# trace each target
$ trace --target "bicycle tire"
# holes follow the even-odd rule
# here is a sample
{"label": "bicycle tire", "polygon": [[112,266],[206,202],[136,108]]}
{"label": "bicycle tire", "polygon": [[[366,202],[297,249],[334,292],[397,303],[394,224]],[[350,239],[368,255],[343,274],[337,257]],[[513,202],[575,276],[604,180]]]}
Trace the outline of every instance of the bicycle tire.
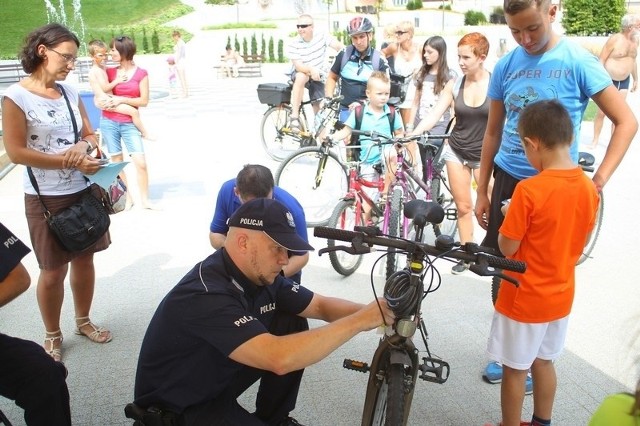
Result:
{"label": "bicycle tire", "polygon": [[[393,191],[391,200],[389,206],[389,218],[387,234],[392,237],[402,237],[402,214],[403,206],[402,208],[403,194],[401,188],[395,188]],[[385,278],[387,279],[396,271],[397,263],[399,255],[396,249],[389,249],[386,259],[386,273]]]}
{"label": "bicycle tire", "polygon": [[[355,200],[342,200],[335,208],[327,226],[333,228],[347,230],[353,230],[355,225],[363,225],[363,219],[362,212],[358,211]],[[355,272],[359,267],[363,259],[363,255],[352,255],[342,251],[329,252],[329,258],[332,266],[336,272],[344,276],[349,276]],[[327,245],[330,249],[335,246],[335,240],[327,240]]]}
{"label": "bicycle tire", "polygon": [[405,398],[404,383],[404,366],[400,364],[390,364],[387,367],[385,376],[376,393],[371,426],[400,426],[405,424],[404,419]]}
{"label": "bicycle tire", "polygon": [[582,253],[577,262],[577,265],[579,265],[589,258],[594,248],[598,238],[601,228],[603,222],[604,208],[604,196],[602,192],[599,193],[600,197],[598,206],[596,219],[594,227],[586,243]]}
{"label": "bicycle tire", "polygon": [[[434,177],[432,181],[431,189],[435,199],[442,207],[445,213],[443,221],[439,224],[434,224],[433,227],[435,236],[444,235],[448,235],[454,238],[457,233],[457,208],[451,193],[440,177]],[[444,174],[444,168],[440,173]]]}
{"label": "bicycle tire", "polygon": [[[299,149],[304,138],[297,134],[292,133],[286,129],[291,112],[291,106],[287,104],[270,107],[263,115],[260,127],[260,135],[264,150],[274,161],[281,161],[286,158],[294,151]],[[305,120],[301,114],[300,121]]]}
{"label": "bicycle tire", "polygon": [[[290,193],[303,207],[308,227],[323,226],[327,224],[337,203],[347,193],[349,180],[346,166],[341,162],[336,154],[332,152],[325,153],[321,147],[307,147],[298,150],[282,161],[276,173],[275,184]],[[323,168],[321,162],[324,158],[325,163]],[[319,185],[315,186],[318,179]]]}

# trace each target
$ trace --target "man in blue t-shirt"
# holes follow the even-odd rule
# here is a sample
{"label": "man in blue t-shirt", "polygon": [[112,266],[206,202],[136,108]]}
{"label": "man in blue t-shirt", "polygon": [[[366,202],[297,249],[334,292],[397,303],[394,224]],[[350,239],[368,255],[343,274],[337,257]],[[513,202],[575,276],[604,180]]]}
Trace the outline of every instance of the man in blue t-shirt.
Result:
{"label": "man in blue t-shirt", "polygon": [[[557,99],[569,113],[573,124],[574,138],[570,153],[577,164],[582,118],[590,97],[615,125],[607,151],[593,178],[594,185],[600,192],[621,161],[637,130],[638,124],[631,110],[612,84],[610,77],[598,59],[588,51],[555,33],[551,25],[556,19],[557,5],[553,5],[550,0],[507,0],[504,8],[507,24],[518,46],[499,60],[492,73],[488,93],[491,103],[482,149],[476,201],[474,213],[481,227],[487,231],[482,244],[499,250],[497,242],[499,230],[505,217],[500,209],[503,201],[510,199],[518,182],[538,173],[528,161],[517,130],[520,113],[528,104],[545,99]],[[514,361],[505,359],[490,362],[484,370],[484,378],[491,383],[502,383],[504,368],[509,369],[507,384],[503,384],[501,403],[504,423],[513,424],[520,416],[525,389],[535,389],[527,375],[527,370],[505,366],[501,363]],[[535,406],[531,424],[536,426],[550,424],[553,392],[534,396]],[[552,363],[536,358],[531,368],[533,380],[550,380],[551,374],[555,375]],[[494,179],[491,195],[488,190],[492,172]],[[494,322],[504,319],[498,314],[494,314]],[[504,391],[508,385],[511,391]]]}
{"label": "man in blue t-shirt", "polygon": [[[224,183],[218,193],[214,215],[210,227],[210,242],[213,248],[220,249],[224,244],[229,227],[227,221],[239,207],[243,203],[256,198],[273,198],[283,203],[292,214],[296,227],[296,231],[303,240],[308,241],[306,222],[303,208],[295,198],[283,189],[274,186],[274,180],[271,172],[266,166],[248,164],[238,173],[237,177]],[[301,271],[310,258],[308,252],[292,254],[288,264],[283,269],[284,275],[299,283],[301,282]]]}
{"label": "man in blue t-shirt", "polygon": [[[143,409],[156,408],[154,416],[166,418],[166,424],[191,425],[256,425],[292,426],[301,424],[288,415],[295,407],[304,368],[320,361],[359,333],[393,321],[393,315],[384,299],[364,305],[339,298],[321,296],[282,276],[278,271],[289,262],[289,252],[305,252],[314,249],[296,233],[292,213],[277,200],[259,198],[243,203],[231,217],[224,247],[194,266],[160,303],[145,334],[139,355],[135,383],[135,404]],[[250,413],[237,402],[237,398],[256,382],[260,381],[255,403],[255,412]],[[329,323],[310,331],[306,326],[306,318],[322,320]]]}

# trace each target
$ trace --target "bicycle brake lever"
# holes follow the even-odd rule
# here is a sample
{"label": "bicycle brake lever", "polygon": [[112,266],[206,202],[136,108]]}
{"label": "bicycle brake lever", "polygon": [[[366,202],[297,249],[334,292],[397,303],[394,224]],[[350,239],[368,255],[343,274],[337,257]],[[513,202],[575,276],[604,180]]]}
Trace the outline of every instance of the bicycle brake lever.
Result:
{"label": "bicycle brake lever", "polygon": [[519,282],[514,278],[510,276],[504,274],[498,269],[490,268],[486,265],[472,264],[468,267],[471,271],[480,276],[495,276],[505,280],[513,284],[517,289],[519,286]]}
{"label": "bicycle brake lever", "polygon": [[354,255],[358,255],[370,253],[372,250],[372,248],[366,245],[349,246],[339,245],[341,246],[327,247],[323,248],[318,251],[318,255],[321,256],[322,254],[337,251],[344,251],[349,254]]}

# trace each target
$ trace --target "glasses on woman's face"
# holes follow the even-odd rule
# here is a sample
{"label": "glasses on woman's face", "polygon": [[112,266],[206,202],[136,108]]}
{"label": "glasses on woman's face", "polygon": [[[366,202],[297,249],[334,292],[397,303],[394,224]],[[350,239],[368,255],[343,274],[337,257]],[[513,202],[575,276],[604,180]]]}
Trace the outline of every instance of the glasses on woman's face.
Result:
{"label": "glasses on woman's face", "polygon": [[73,64],[77,61],[78,57],[70,54],[67,54],[61,53],[51,48],[46,48],[51,51],[52,51],[57,54],[68,64]]}
{"label": "glasses on woman's face", "polygon": [[408,31],[396,31],[395,34],[397,36],[401,36],[408,33]]}

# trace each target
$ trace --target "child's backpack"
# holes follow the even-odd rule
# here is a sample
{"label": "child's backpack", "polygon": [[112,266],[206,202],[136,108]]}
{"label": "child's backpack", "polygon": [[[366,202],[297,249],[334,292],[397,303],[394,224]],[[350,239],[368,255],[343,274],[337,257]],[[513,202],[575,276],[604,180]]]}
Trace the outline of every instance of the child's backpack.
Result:
{"label": "child's backpack", "polygon": [[[355,114],[355,130],[360,130],[362,123],[364,105],[359,103],[354,110]],[[396,113],[396,109],[393,105],[388,105],[390,109],[390,113],[387,115],[389,122],[390,135],[394,135],[394,125]],[[349,154],[349,161],[357,161],[360,157],[360,148],[347,149],[347,151]],[[355,146],[359,144],[359,136],[352,133],[350,145]]]}

